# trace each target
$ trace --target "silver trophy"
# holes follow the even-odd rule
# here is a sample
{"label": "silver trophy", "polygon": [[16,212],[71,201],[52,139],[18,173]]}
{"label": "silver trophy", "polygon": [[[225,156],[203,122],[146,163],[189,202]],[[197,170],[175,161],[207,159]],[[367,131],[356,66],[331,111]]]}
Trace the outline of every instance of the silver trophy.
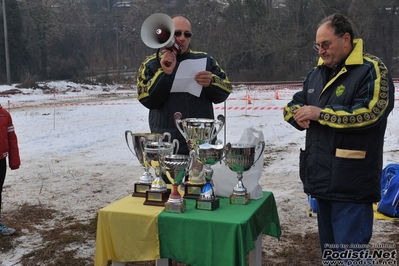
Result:
{"label": "silver trophy", "polygon": [[144,144],[144,159],[153,169],[154,167],[156,177],[151,184],[151,188],[146,191],[146,199],[144,203],[146,205],[150,205],[163,206],[169,196],[171,191],[167,187],[161,176],[160,159],[161,155],[163,156],[173,154],[179,149],[179,144],[178,140],[174,139],[172,143],[168,142],[160,142],[162,141],[155,142],[147,141],[142,138],[141,140]]}
{"label": "silver trophy", "polygon": [[[230,203],[244,205],[249,203],[250,196],[242,181],[243,177],[243,172],[248,171],[259,159],[263,154],[265,146],[265,141],[259,141],[258,145],[240,143],[232,144],[228,143],[226,146],[225,162],[231,170],[237,173],[238,182],[230,196]],[[255,161],[255,155],[257,150],[261,149],[258,157]]]}
{"label": "silver trophy", "polygon": [[205,175],[206,183],[203,187],[200,195],[196,202],[196,209],[214,210],[219,207],[219,199],[215,195],[214,189],[211,180],[214,172],[211,166],[219,162],[223,159],[224,151],[225,151],[224,146],[221,141],[217,141],[217,145],[214,145],[207,143],[199,145],[198,150],[198,158],[200,162],[204,165],[204,171]]}
{"label": "silver trophy", "polygon": [[146,191],[151,188],[151,185],[154,179],[153,175],[149,172],[150,166],[144,158],[144,142],[155,142],[164,141],[169,142],[171,141],[171,137],[170,133],[166,132],[162,134],[158,133],[144,133],[140,132],[138,133],[134,133],[129,130],[125,130],[125,137],[126,143],[129,149],[143,167],[144,168],[144,172],[137,183],[134,184],[134,189],[133,196],[146,197]]}
{"label": "silver trophy", "polygon": [[[199,152],[198,149],[199,145],[207,143],[211,143],[212,140],[215,139],[223,127],[225,123],[225,118],[223,115],[219,115],[215,121],[215,119],[197,118],[189,118],[181,119],[182,117],[181,113],[177,112],[174,115],[175,124],[177,128],[185,139],[186,139],[189,149],[194,151],[198,157]],[[187,198],[198,199],[201,192],[203,186],[206,182],[205,177],[201,174],[195,175],[190,173],[188,180],[188,182],[185,186],[185,193],[184,197]],[[193,166],[193,170],[190,172],[194,173],[195,166]]]}
{"label": "silver trophy", "polygon": [[161,151],[160,158],[160,164],[162,172],[170,179],[173,180],[172,185],[172,191],[165,205],[165,211],[170,212],[176,212],[181,213],[185,211],[186,207],[186,203],[185,199],[183,199],[178,191],[178,186],[183,180],[186,174],[190,169],[193,157],[192,156],[176,154],[168,154],[164,155]]}

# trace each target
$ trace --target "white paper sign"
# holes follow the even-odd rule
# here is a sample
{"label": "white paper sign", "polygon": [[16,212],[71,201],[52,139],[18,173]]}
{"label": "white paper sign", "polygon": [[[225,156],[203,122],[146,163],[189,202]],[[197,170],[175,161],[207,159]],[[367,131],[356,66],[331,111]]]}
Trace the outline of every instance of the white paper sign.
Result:
{"label": "white paper sign", "polygon": [[172,86],[171,93],[178,92],[187,92],[197,97],[201,96],[200,95],[202,90],[202,86],[197,83],[194,78],[197,73],[206,69],[206,64],[207,58],[203,58],[199,59],[188,59],[181,62],[176,72],[176,75]]}

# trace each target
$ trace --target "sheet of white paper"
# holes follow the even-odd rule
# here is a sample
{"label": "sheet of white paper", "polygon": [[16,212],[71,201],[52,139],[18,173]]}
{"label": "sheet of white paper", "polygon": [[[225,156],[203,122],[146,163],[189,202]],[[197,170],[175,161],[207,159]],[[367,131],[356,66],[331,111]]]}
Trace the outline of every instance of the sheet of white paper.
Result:
{"label": "sheet of white paper", "polygon": [[206,58],[199,59],[188,59],[181,62],[178,67],[174,81],[172,85],[171,93],[178,92],[187,92],[197,97],[201,96],[200,95],[202,90],[202,86],[197,83],[194,78],[197,73],[206,69]]}

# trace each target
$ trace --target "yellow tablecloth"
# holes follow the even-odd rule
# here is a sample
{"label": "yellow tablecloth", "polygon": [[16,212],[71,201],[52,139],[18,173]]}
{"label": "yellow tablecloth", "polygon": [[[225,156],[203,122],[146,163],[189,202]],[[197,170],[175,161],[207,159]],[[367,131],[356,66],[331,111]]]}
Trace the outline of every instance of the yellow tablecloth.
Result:
{"label": "yellow tablecloth", "polygon": [[160,259],[160,254],[158,232],[158,223],[157,216],[165,209],[162,207],[143,205],[144,198],[134,197],[130,195],[109,205],[98,212],[98,217],[96,241],[95,262],[95,266],[106,266],[109,259],[121,261],[131,261],[134,257],[136,261],[152,260]]}

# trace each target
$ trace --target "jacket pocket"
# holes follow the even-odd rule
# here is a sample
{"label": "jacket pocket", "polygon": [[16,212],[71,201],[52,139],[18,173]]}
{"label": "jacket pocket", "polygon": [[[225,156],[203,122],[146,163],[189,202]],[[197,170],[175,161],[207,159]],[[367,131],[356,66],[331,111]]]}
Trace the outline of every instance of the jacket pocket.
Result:
{"label": "jacket pocket", "polygon": [[356,194],[365,186],[364,182],[368,182],[369,179],[366,176],[370,174],[368,171],[369,165],[365,159],[344,158],[338,157],[333,157],[332,159],[330,192],[340,194]]}
{"label": "jacket pocket", "polygon": [[299,162],[299,172],[300,178],[303,184],[303,185],[305,189],[308,185],[307,178],[306,161],[306,157],[305,154],[306,154],[305,150],[300,149]]}

